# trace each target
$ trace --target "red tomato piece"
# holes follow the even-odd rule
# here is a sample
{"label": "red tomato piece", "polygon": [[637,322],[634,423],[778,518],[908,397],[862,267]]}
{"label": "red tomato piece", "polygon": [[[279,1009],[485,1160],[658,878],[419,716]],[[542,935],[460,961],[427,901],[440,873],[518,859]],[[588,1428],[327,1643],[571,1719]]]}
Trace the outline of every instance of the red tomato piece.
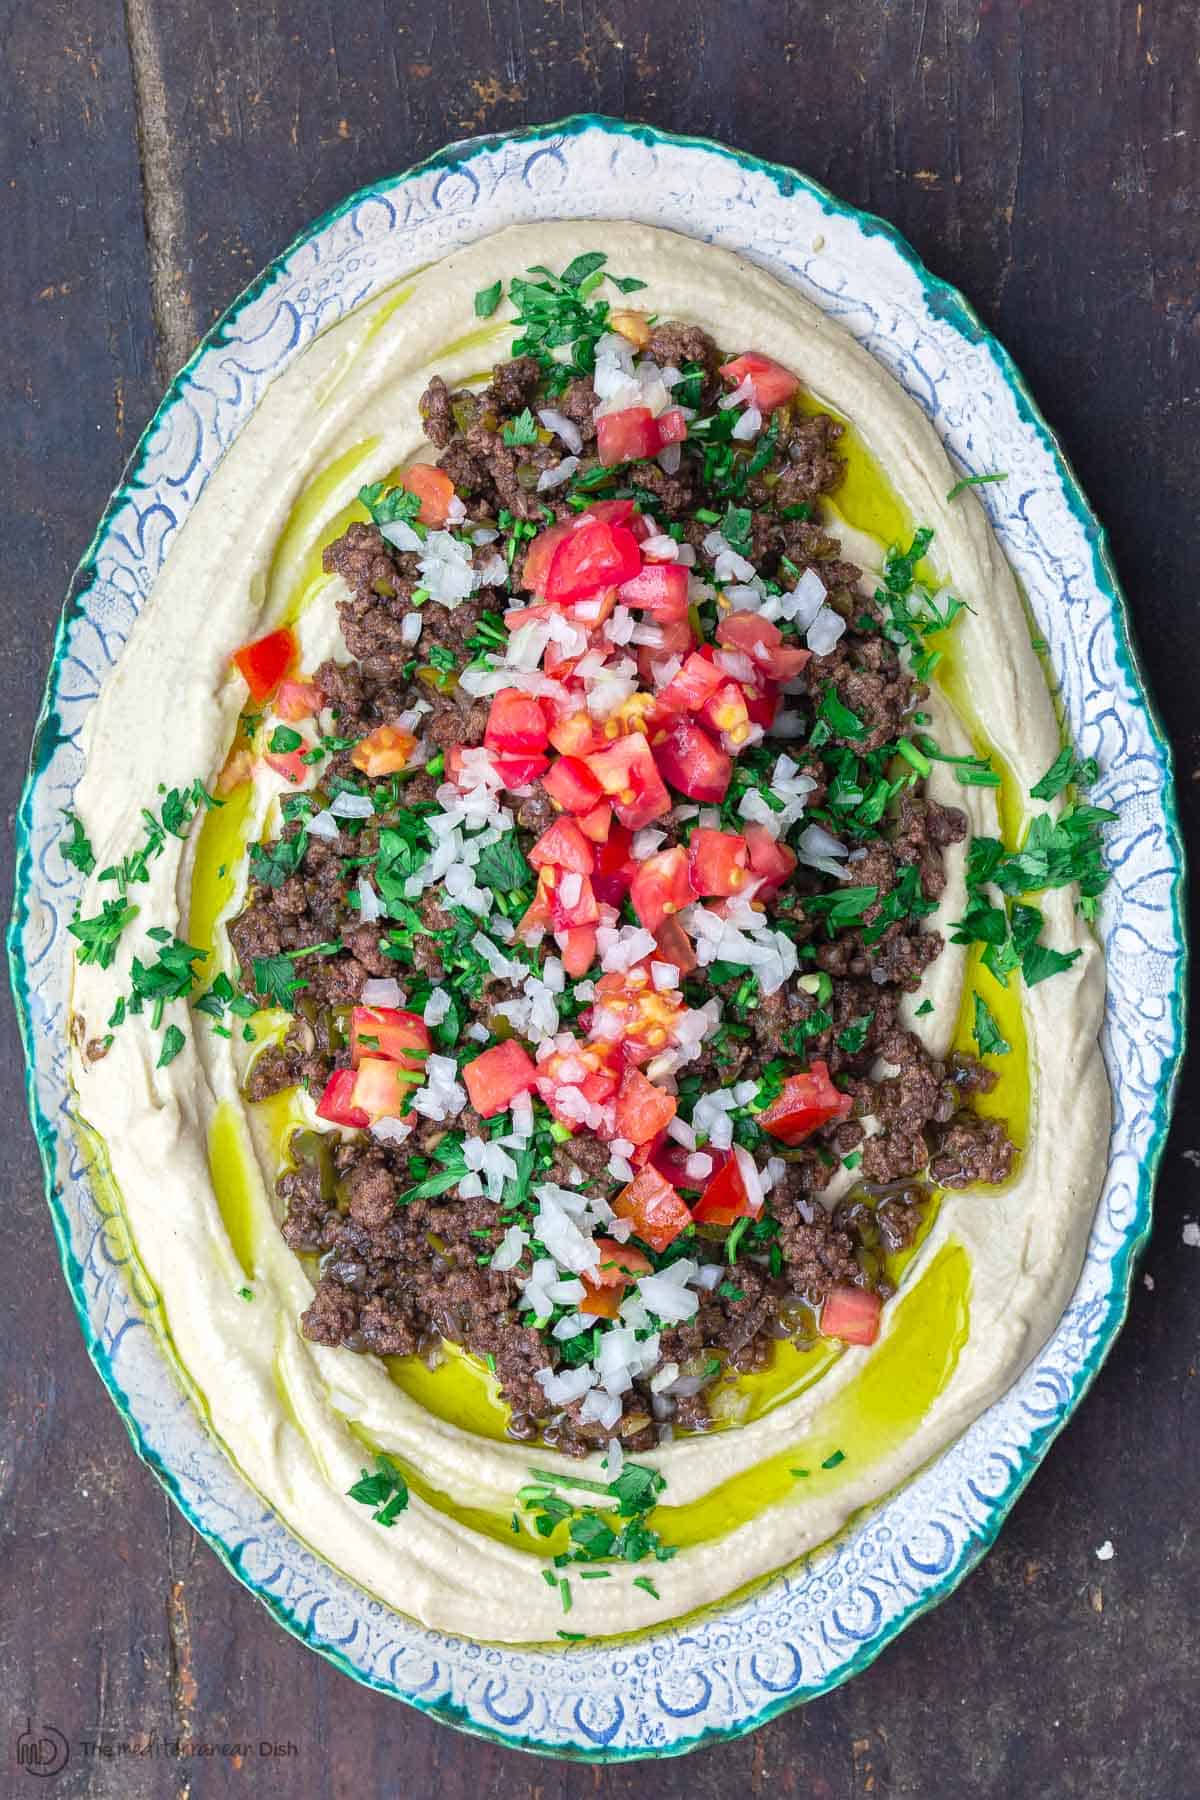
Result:
{"label": "red tomato piece", "polygon": [[253,701],[262,702],[269,698],[294,662],[298,651],[297,639],[289,628],[282,628],[239,648],[234,654],[233,660],[246,681]]}
{"label": "red tomato piece", "polygon": [[566,975],[574,979],[582,978],[595,960],[597,945],[597,935],[595,926],[576,926],[555,934]]}
{"label": "red tomato piece", "polygon": [[362,1059],[355,1072],[352,1099],[353,1106],[367,1113],[371,1120],[383,1117],[397,1117],[407,1110],[412,1090],[422,1082],[422,1075],[391,1059],[372,1056]]}
{"label": "red tomato piece", "polygon": [[[652,1152],[651,1161],[663,1176],[676,1187],[698,1190],[705,1183],[688,1174],[686,1166],[688,1159],[696,1152],[668,1139]],[[712,1171],[706,1179],[710,1183],[728,1159],[729,1152],[707,1146],[702,1153],[710,1157],[712,1164]],[[693,1217],[700,1223],[701,1216],[697,1208],[693,1206]]]}
{"label": "red tomato piece", "polygon": [[693,653],[688,655],[683,665],[656,697],[659,707],[667,710],[688,712],[698,711],[711,699],[726,679],[724,672],[709,658],[701,653]]}
{"label": "red tomato piece", "polygon": [[819,1328],[822,1335],[849,1343],[869,1345],[876,1341],[879,1331],[882,1302],[879,1294],[846,1284],[831,1288],[821,1308]]}
{"label": "red tomato piece", "polygon": [[744,742],[750,735],[749,716],[745,692],[737,682],[726,679],[701,710],[701,716],[714,731],[725,735],[735,746]]}
{"label": "red tomato piece", "polygon": [[536,780],[544,775],[549,767],[549,759],[544,756],[520,757],[501,757],[496,758],[496,766],[505,788],[515,790],[527,788]]}
{"label": "red tomato piece", "polygon": [[489,1118],[510,1107],[517,1095],[530,1091],[537,1084],[538,1070],[524,1047],[512,1038],[486,1050],[478,1057],[464,1066],[462,1076],[472,1106],[483,1118]]}
{"label": "red tomato piece", "polygon": [[812,652],[804,648],[785,646],[778,626],[753,612],[739,611],[722,618],[718,625],[716,635],[719,644],[745,653],[774,681],[787,681],[793,679],[811,659]]}
{"label": "red tomato piece", "polygon": [[689,798],[708,803],[719,803],[725,796],[732,774],[732,758],[699,726],[680,718],[655,740],[654,757],[664,778]]}
{"label": "red tomato piece", "polygon": [[581,1279],[586,1290],[584,1298],[579,1302],[578,1310],[587,1317],[614,1319],[618,1317],[624,1291],[623,1286],[595,1286],[586,1274]]}
{"label": "red tomato piece", "polygon": [[423,1071],[427,1054],[432,1046],[430,1033],[422,1018],[413,1012],[394,1008],[360,1006],[353,1007],[351,1018],[351,1054],[353,1066],[357,1068],[365,1056],[378,1057],[397,1062],[408,1070]]}
{"label": "red tomato piece", "polygon": [[641,923],[650,931],[656,931],[666,918],[682,910],[697,895],[688,875],[688,853],[681,845],[653,853],[638,866],[631,885],[631,898]]}
{"label": "red tomato piece", "polygon": [[598,781],[580,758],[573,755],[563,755],[553,762],[542,783],[555,804],[568,813],[581,814],[590,812],[602,799],[602,790]]}
{"label": "red tomato piece", "polygon": [[640,732],[631,732],[586,759],[589,768],[613,802],[618,819],[631,830],[641,829],[670,810],[671,800],[645,737]]}
{"label": "red tomato piece", "polygon": [[545,933],[553,924],[551,872],[544,870],[539,872],[538,884],[534,899],[518,924],[517,933],[523,942],[528,943],[536,933]]}
{"label": "red tomato piece", "polygon": [[602,1237],[595,1240],[600,1256],[598,1271],[585,1273],[582,1277],[588,1295],[580,1304],[580,1311],[595,1317],[617,1317],[625,1288],[638,1278],[652,1271],[652,1264],[644,1254],[631,1245],[621,1244],[612,1239]]}
{"label": "red tomato piece", "polygon": [[666,620],[656,617],[653,621],[657,629],[660,641],[653,645],[641,645],[637,647],[638,669],[643,684],[648,690],[656,684],[655,669],[673,656],[686,656],[695,642],[689,618]]}
{"label": "red tomato piece", "polygon": [[370,1114],[353,1103],[353,1092],[356,1080],[355,1072],[350,1069],[341,1069],[334,1072],[329,1078],[316,1109],[318,1117],[341,1127],[351,1129],[364,1129],[370,1122]]}
{"label": "red tomato piece", "polygon": [[595,867],[595,850],[573,818],[559,818],[542,834],[529,852],[528,860],[535,869],[550,865],[562,870],[573,871],[582,875],[590,875]]}
{"label": "red tomato piece", "polygon": [[502,755],[523,758],[536,756],[544,750],[549,740],[549,731],[546,716],[536,697],[517,688],[504,688],[493,697],[485,733],[485,745]]}
{"label": "red tomato piece", "polygon": [[841,1092],[834,1086],[825,1061],[813,1060],[808,1072],[789,1076],[778,1098],[757,1117],[758,1126],[791,1146],[801,1143],[821,1127],[833,1121],[846,1118],[851,1112],[853,1103],[850,1095]]}
{"label": "red tomato piece", "polygon": [[290,783],[297,786],[302,785],[308,772],[306,765],[302,761],[302,751],[296,750],[288,753],[269,752],[263,757],[266,764]]}
{"label": "red tomato piece", "polygon": [[677,1111],[676,1098],[653,1083],[638,1068],[627,1068],[622,1078],[616,1101],[616,1136],[637,1145],[647,1144],[664,1130]]}
{"label": "red tomato piece", "polygon": [[[699,1222],[729,1226],[742,1216],[753,1216],[762,1209],[752,1204],[747,1185],[745,1163],[753,1165],[748,1152],[740,1146],[735,1146],[731,1154],[723,1155],[718,1165],[715,1158],[722,1153],[714,1153],[714,1170],[707,1180],[701,1198],[693,1207],[693,1217]],[[752,1176],[756,1191],[758,1178]]]}
{"label": "red tomato piece", "polygon": [[[573,928],[595,926],[599,921],[599,907],[590,877],[585,874],[548,868],[544,872],[551,899],[552,923],[556,932],[569,930]],[[569,902],[562,896],[577,884],[579,892]]]}
{"label": "red tomato piece", "polygon": [[610,525],[624,525],[633,530],[644,522],[636,512],[635,502],[629,498],[598,501],[591,504],[586,510],[588,516]]}
{"label": "red tomato piece", "polygon": [[751,723],[761,726],[764,732],[769,731],[774,723],[779,701],[778,692],[773,682],[765,679],[757,690],[743,689],[748,717]]}
{"label": "red tomato piece", "polygon": [[692,1222],[691,1212],[674,1187],[651,1165],[642,1169],[631,1183],[621,1190],[612,1202],[615,1211],[619,1217],[633,1219],[635,1233],[654,1250],[662,1253]]}
{"label": "red tomato piece", "polygon": [[781,406],[795,394],[800,386],[799,378],[778,363],[758,352],[749,351],[720,366],[720,372],[735,387],[748,377],[751,382],[755,403],[762,412],[767,413]]}
{"label": "red tomato piece", "polygon": [[604,842],[598,846],[592,884],[597,898],[601,903],[619,907],[630,887],[636,867],[631,854],[632,834],[622,823],[612,826]]}
{"label": "red tomato piece", "polygon": [[546,580],[546,598],[556,604],[567,605],[584,600],[610,587],[617,586],[636,575],[641,563],[637,541],[628,527],[608,524],[584,513],[557,546]]}
{"label": "red tomato piece", "polygon": [[613,809],[609,802],[601,801],[584,814],[580,815],[578,820],[579,828],[588,839],[597,844],[602,844],[607,841],[612,827]]}
{"label": "red tomato piece", "polygon": [[374,780],[406,769],[416,743],[415,735],[384,724],[377,728],[355,746],[351,756],[352,763]]}
{"label": "red tomato piece", "polygon": [[655,933],[659,960],[672,963],[683,975],[690,972],[698,965],[692,942],[683,926],[672,916],[663,920]]}
{"label": "red tomato piece", "polygon": [[660,449],[672,443],[683,442],[687,435],[687,421],[681,408],[675,407],[665,411],[657,418],[658,437]]}
{"label": "red tomato piece", "polygon": [[421,523],[432,528],[440,528],[446,524],[451,503],[455,497],[454,485],[448,474],[431,464],[418,462],[411,465],[401,476],[401,487],[421,500],[418,518]]}
{"label": "red tomato piece", "polygon": [[527,591],[544,596],[551,565],[559,546],[575,527],[576,521],[568,520],[551,526],[537,535],[530,544],[525,556],[521,574],[521,585]]}
{"label": "red tomato piece", "polygon": [[280,684],[274,706],[282,719],[293,723],[319,713],[324,703],[323,693],[315,684],[293,679],[285,679]]}
{"label": "red tomato piece", "polygon": [[602,732],[587,712],[582,710],[570,714],[565,718],[556,720],[549,729],[549,743],[564,757],[582,758],[605,746],[606,740]]}
{"label": "red tomato piece", "polygon": [[691,883],[697,894],[707,896],[732,896],[744,887],[749,878],[749,855],[745,836],[698,826],[691,834],[688,844],[688,858]]}
{"label": "red tomato piece", "polygon": [[596,421],[598,455],[602,464],[612,466],[626,461],[646,459],[657,454],[660,444],[657,422],[647,407],[635,406],[600,416]]}
{"label": "red tomato piece", "polygon": [[757,892],[761,895],[769,894],[789,879],[797,864],[797,857],[789,847],[775,839],[763,824],[748,821],[744,830],[750,861],[751,873],[760,880]]}
{"label": "red tomato piece", "polygon": [[672,562],[644,563],[638,574],[620,586],[618,596],[623,605],[651,610],[656,619],[671,620],[687,618],[688,612],[688,569],[682,565]]}

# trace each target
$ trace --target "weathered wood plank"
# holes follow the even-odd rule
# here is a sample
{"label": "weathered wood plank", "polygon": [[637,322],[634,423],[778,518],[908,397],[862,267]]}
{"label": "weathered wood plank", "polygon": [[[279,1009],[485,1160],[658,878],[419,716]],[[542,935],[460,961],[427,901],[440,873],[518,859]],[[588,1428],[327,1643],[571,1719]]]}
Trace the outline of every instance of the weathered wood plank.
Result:
{"label": "weathered wood plank", "polygon": [[[16,12],[27,119],[5,114],[17,158],[35,136],[53,178],[34,191],[14,266],[36,273],[27,306],[33,355],[9,345],[5,377],[18,407],[28,379],[40,400],[11,492],[30,609],[10,598],[5,654],[27,666],[43,652],[71,546],[82,541],[121,458],[107,383],[119,380],[136,430],[150,401],[149,276],[164,368],[304,222],[357,185],[405,166],[455,136],[593,108],[718,137],[799,166],[899,225],[935,269],[964,288],[1019,360],[1109,524],[1148,660],[1182,757],[1188,827],[1197,827],[1195,693],[1199,674],[1189,556],[1200,461],[1193,421],[1200,385],[1196,297],[1197,83],[1193,9],[1107,0],[1036,9],[1016,0],[904,0],[825,10],[787,0],[772,9],[687,0],[581,6],[564,0],[460,0],[441,12],[377,0],[339,11],[300,0],[215,10],[192,0],[133,0],[130,10],[153,243],[146,266],[139,197],[94,154],[83,173],[68,166],[84,114],[131,142],[130,92],[119,45],[97,28],[104,98]],[[1161,1231],[1125,1334],[1099,1384],[977,1575],[851,1686],[743,1741],[682,1762],[590,1772],[467,1741],[350,1684],[282,1634],[150,1492],[78,1351],[25,1152],[19,1215],[1,1226],[45,1329],[32,1362],[5,1345],[5,1402],[16,1452],[3,1549],[15,1630],[0,1638],[14,1704],[102,1706],[114,1732],[187,1726],[206,1739],[292,1739],[298,1758],[251,1771],[256,1790],[329,1795],[545,1796],[672,1794],[973,1795],[1190,1792],[1197,1745],[1190,1646],[1199,1593],[1190,1521],[1197,1469],[1196,1284],[1178,1228],[1196,1209],[1191,1165],[1200,1101],[1192,1076],[1160,1193]],[[65,1792],[218,1796],[244,1791],[247,1771],[220,1760],[197,1768],[105,1769]],[[72,312],[103,241],[108,293]],[[60,36],[85,45],[92,6],[73,0]],[[85,180],[103,214],[44,204],[47,189],[76,199]],[[75,1564],[38,1536],[62,1519],[73,1538]],[[70,348],[106,319],[104,356]],[[1093,1550],[1109,1537],[1117,1556],[1100,1564]],[[61,338],[37,327],[61,316]]]}

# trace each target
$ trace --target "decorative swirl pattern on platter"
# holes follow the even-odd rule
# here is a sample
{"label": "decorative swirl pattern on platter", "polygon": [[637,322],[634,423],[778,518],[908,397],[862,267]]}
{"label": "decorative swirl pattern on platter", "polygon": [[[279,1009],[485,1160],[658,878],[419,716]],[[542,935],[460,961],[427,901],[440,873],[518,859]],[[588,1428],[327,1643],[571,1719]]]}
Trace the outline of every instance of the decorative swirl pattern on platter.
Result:
{"label": "decorative swirl pattern on platter", "polygon": [[[75,578],[60,631],[19,826],[18,896],[9,949],[29,1055],[29,1089],[65,1271],[89,1348],[136,1444],[193,1524],[289,1629],[358,1678],[465,1729],[545,1752],[598,1760],[670,1752],[743,1731],[863,1667],[907,1620],[949,1591],[991,1543],[1013,1499],[1087,1387],[1125,1315],[1132,1262],[1148,1231],[1151,1189],[1182,1043],[1182,860],[1168,751],[1141,682],[1101,531],[1016,371],[958,294],[932,278],[889,227],[844,205],[796,173],[710,145],[604,119],[583,118],[525,133],[454,146],[412,172],[355,195],[301,236],[232,307],[167,393]],[[154,1331],[157,1300],[140,1273],[118,1215],[81,1158],[69,1127],[66,1042],[67,935],[79,879],[61,857],[62,815],[81,772],[80,729],[190,508],[272,379],[323,329],[406,273],[508,223],[580,216],[629,218],[674,229],[744,254],[808,296],[871,350],[930,416],[950,453],[968,470],[1007,469],[1009,481],[980,491],[1002,546],[1031,600],[1075,741],[1106,770],[1097,797],[1121,814],[1107,849],[1115,874],[1101,921],[1110,978],[1103,1045],[1116,1099],[1110,1168],[1077,1291],[1056,1333],[1021,1379],[936,1462],[825,1551],[720,1612],[625,1645],[582,1645],[559,1654],[489,1647],[431,1632],[399,1617],[316,1558],[260,1503],[206,1432]]]}

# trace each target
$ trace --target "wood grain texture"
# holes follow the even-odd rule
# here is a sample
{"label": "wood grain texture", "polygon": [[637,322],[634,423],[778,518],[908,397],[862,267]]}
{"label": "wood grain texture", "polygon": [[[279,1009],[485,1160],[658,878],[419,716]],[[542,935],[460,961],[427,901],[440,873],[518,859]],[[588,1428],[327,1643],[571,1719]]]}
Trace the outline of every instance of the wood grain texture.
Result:
{"label": "wood grain texture", "polygon": [[[1200,838],[1200,668],[1192,548],[1200,487],[1197,24],[1191,0],[870,0],[848,7],[728,5],[728,0],[452,0],[435,10],[390,0],[356,4],[130,0],[127,38],[97,0],[63,0],[52,28],[12,5],[0,7],[16,89],[4,111],[8,322],[0,368],[12,439],[0,477],[10,569],[2,640],[9,764],[15,785],[63,585],[156,393],[195,335],[310,218],[354,188],[468,134],[594,109],[706,135],[793,163],[897,224],[934,270],[962,287],[1021,364],[1109,529],[1151,675],[1178,750],[1185,823]],[[74,1761],[50,1792],[131,1799],[291,1792],[312,1800],[391,1794],[461,1799],[716,1795],[1067,1797],[1196,1792],[1195,1620],[1200,1600],[1194,1494],[1200,1465],[1200,1253],[1182,1248],[1181,1221],[1199,1214],[1200,1092],[1189,1077],[1159,1192],[1159,1225],[1126,1331],[1091,1395],[974,1577],[849,1686],[737,1743],[677,1762],[594,1770],[525,1757],[460,1737],[352,1684],[280,1632],[171,1511],[131,1451],[87,1363],[60,1279],[21,1106],[9,1032],[10,1190],[0,1226],[0,1263],[12,1329],[1,1344],[0,1674],[15,1735],[28,1712],[77,1738],[101,1724],[109,1744],[143,1737],[294,1742],[294,1758]]]}

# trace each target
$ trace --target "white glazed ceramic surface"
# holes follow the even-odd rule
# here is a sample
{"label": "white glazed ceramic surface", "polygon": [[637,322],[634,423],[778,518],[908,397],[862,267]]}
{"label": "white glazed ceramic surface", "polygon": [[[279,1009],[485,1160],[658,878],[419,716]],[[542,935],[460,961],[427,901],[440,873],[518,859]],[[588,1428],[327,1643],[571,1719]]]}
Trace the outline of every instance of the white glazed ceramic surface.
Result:
{"label": "white glazed ceramic surface", "polygon": [[[1013,366],[958,294],[930,276],[896,234],[793,172],[704,143],[600,118],[587,118],[453,147],[419,168],[356,195],[305,233],[231,309],[166,395],[75,579],[60,634],[21,815],[17,907],[9,946],[30,1059],[30,1099],[65,1269],[90,1351],[137,1445],[195,1527],[288,1628],[357,1678],[462,1727],[532,1749],[591,1759],[670,1753],[741,1732],[860,1669],[910,1618],[948,1592],[990,1544],[1014,1498],[1093,1377],[1124,1316],[1133,1261],[1149,1227],[1151,1189],[1182,1040],[1182,866],[1168,751],[1136,670],[1123,608],[1098,526]],[[1009,472],[979,493],[1042,628],[1074,741],[1103,771],[1094,798],[1120,812],[1107,844],[1115,874],[1101,920],[1110,978],[1103,1044],[1116,1100],[1110,1166],[1079,1287],[1054,1336],[1021,1379],[942,1457],[830,1547],[736,1606],[635,1642],[547,1652],[491,1648],[428,1631],[391,1612],[311,1554],[245,1484],[206,1432],[160,1352],[120,1220],[89,1182],[68,1129],[65,987],[78,876],[61,858],[62,816],[80,774],[79,730],[191,506],[270,382],[322,330],[407,272],[508,223],[583,216],[636,220],[684,232],[751,258],[835,317],[915,396],[964,470]]]}

